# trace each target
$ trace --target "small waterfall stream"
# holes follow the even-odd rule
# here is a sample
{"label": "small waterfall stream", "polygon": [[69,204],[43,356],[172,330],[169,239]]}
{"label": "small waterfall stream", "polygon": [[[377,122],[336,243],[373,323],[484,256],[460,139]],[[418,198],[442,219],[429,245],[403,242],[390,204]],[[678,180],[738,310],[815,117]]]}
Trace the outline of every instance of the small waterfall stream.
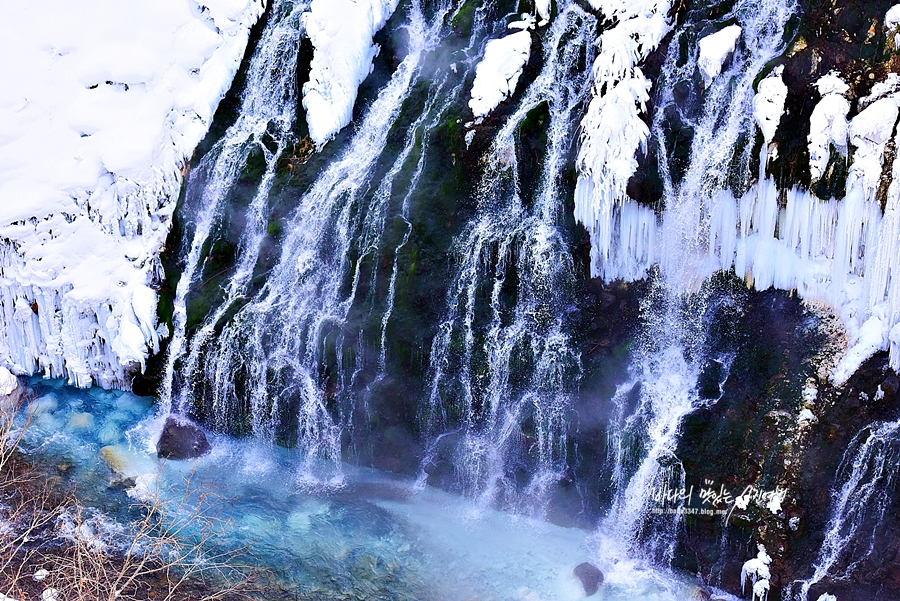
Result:
{"label": "small waterfall stream", "polygon": [[872,553],[876,543],[876,533],[887,511],[895,504],[897,466],[900,459],[900,421],[873,424],[857,434],[846,450],[836,475],[831,513],[821,549],[813,565],[814,573],[810,578],[792,583],[787,598],[797,601],[807,601],[811,587],[826,580],[848,580],[861,563]]}
{"label": "small waterfall stream", "polygon": [[[245,290],[257,258],[267,223],[266,214],[268,199],[277,163],[288,142],[297,109],[297,90],[294,70],[300,46],[299,16],[306,5],[287,1],[275,7],[249,66],[237,120],[192,171],[186,185],[186,197],[180,212],[181,219],[190,223],[192,232],[174,301],[173,322],[174,331],[169,346],[165,376],[160,394],[163,414],[175,409],[183,412],[190,399],[186,390],[176,389],[174,379],[181,376],[182,368],[175,369],[188,351],[186,336],[187,317],[186,298],[202,269],[202,261],[211,234],[221,216],[227,198],[253,151],[262,152],[266,166],[264,175],[249,210],[245,235],[241,241],[238,266],[228,285],[225,301],[190,342],[192,347],[202,346],[213,334],[213,327]],[[192,356],[187,369],[189,373],[197,368]],[[270,149],[265,143],[266,138],[276,148]]]}
{"label": "small waterfall stream", "polygon": [[[646,239],[643,244],[660,244],[659,265],[652,272],[652,291],[643,305],[644,330],[639,350],[633,354],[632,379],[619,387],[613,399],[618,414],[610,435],[610,458],[613,464],[614,501],[601,526],[600,556],[617,556],[636,551],[657,562],[671,563],[683,522],[679,500],[659,504],[660,493],[688,489],[681,461],[675,454],[683,419],[705,402],[697,391],[697,378],[708,361],[719,361],[727,375],[729,358],[709,356],[708,331],[720,307],[735,302],[709,278],[722,265],[708,265],[703,258],[710,243],[709,226],[719,192],[734,187],[739,195],[751,184],[750,157],[755,129],[752,106],[754,83],[768,63],[784,50],[783,29],[794,8],[785,0],[738,1],[722,21],[738,21],[747,44],[737,47],[727,68],[705,88],[691,85],[699,76],[697,40],[707,22],[701,13],[695,22],[689,16],[685,25],[673,36],[659,80],[652,137],[657,146],[664,207],[658,228],[643,229],[649,210],[628,199],[620,209],[618,228],[622,248],[631,242],[626,232],[642,231],[655,237]],[[693,131],[687,162],[679,158],[669,130],[675,114],[683,126]],[[606,269],[606,274],[619,269],[627,277],[636,270],[632,259]],[[613,261],[631,255],[627,251],[613,255]]]}
{"label": "small waterfall stream", "polygon": [[[452,440],[451,464],[464,493],[484,505],[495,505],[540,513],[548,487],[558,480],[565,466],[568,397],[577,387],[581,368],[580,357],[570,337],[566,292],[571,289],[574,272],[571,250],[561,225],[563,214],[561,176],[569,154],[579,108],[588,93],[588,80],[578,66],[590,62],[595,19],[573,3],[564,3],[546,35],[543,68],[526,90],[514,113],[507,118],[490,145],[477,197],[478,211],[454,246],[454,271],[447,297],[447,310],[431,349],[429,423],[432,441],[420,478],[424,478],[438,447]],[[542,110],[547,110],[547,147],[535,192],[522,189],[519,140],[520,130]],[[522,487],[516,472],[525,469],[530,478]]]}

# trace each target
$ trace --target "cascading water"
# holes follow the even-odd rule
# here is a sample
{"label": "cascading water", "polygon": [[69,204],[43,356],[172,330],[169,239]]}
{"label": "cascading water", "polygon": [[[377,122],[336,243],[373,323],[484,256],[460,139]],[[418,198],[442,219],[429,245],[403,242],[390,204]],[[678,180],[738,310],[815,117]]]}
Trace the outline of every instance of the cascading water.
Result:
{"label": "cascading water", "polygon": [[[258,438],[287,440],[306,460],[297,478],[305,482],[341,482],[341,427],[349,425],[355,409],[338,406],[333,412],[335,399],[347,401],[360,368],[361,354],[353,352],[364,340],[347,322],[352,309],[363,301],[366,265],[377,262],[394,191],[405,186],[413,190],[423,168],[420,156],[410,175],[408,167],[421,140],[422,127],[436,120],[435,109],[451,90],[446,79],[436,78],[429,84],[425,110],[410,125],[401,150],[383,174],[380,158],[402,107],[421,78],[422,64],[443,38],[448,7],[439,7],[428,23],[418,2],[408,7],[406,55],[367,110],[347,146],[334,157],[296,203],[296,209],[288,216],[279,256],[259,291],[236,308],[231,301],[246,293],[232,285],[227,301],[214,311],[191,341],[180,399],[205,398],[216,427],[227,429],[239,420],[249,419],[249,432]],[[236,272],[250,275],[258,254],[242,243]],[[264,198],[269,190],[261,185],[256,198]],[[390,317],[390,308],[382,318],[382,331]]]}
{"label": "cascading water", "polygon": [[[657,146],[664,207],[657,227],[649,209],[627,199],[616,213],[613,227],[622,249],[613,254],[603,273],[629,278],[650,268],[655,255],[660,263],[652,278],[653,290],[643,308],[645,323],[642,343],[634,356],[633,379],[619,388],[613,400],[618,416],[610,436],[610,455],[613,465],[614,501],[600,528],[599,555],[607,557],[638,551],[653,560],[670,564],[683,520],[678,498],[659,504],[660,495],[685,488],[685,473],[676,451],[682,420],[704,402],[697,391],[697,379],[706,362],[719,361],[727,372],[729,358],[708,356],[708,329],[721,305],[734,302],[708,278],[716,271],[730,265],[709,265],[703,255],[710,243],[709,224],[715,211],[717,194],[734,186],[741,192],[749,186],[750,155],[755,127],[752,110],[753,84],[768,62],[784,51],[783,29],[793,10],[793,4],[779,0],[739,2],[723,20],[737,20],[748,44],[735,50],[729,67],[706,87],[686,94],[698,77],[698,46],[692,42],[706,22],[689,20],[672,38],[660,78],[652,136]],[[685,163],[669,132],[674,116],[694,133]],[[647,251],[658,243],[660,251]]]}
{"label": "cascading water", "polygon": [[837,472],[832,498],[833,503],[823,543],[813,567],[815,572],[810,578],[792,583],[787,598],[797,601],[808,601],[809,590],[817,584],[831,580],[847,580],[872,553],[876,543],[876,531],[882,523],[885,513],[895,502],[897,465],[900,460],[900,421],[872,424],[857,435],[846,450]]}
{"label": "cascading water", "polygon": [[[562,227],[563,209],[561,180],[579,110],[589,91],[588,81],[581,65],[590,63],[596,19],[573,3],[565,3],[546,35],[543,68],[491,142],[477,199],[478,211],[454,246],[455,266],[447,297],[447,312],[431,347],[429,425],[432,441],[420,478],[425,478],[440,446],[450,444],[449,460],[460,488],[480,503],[540,513],[549,487],[560,478],[566,462],[566,424],[571,394],[577,387],[581,371],[580,354],[571,340],[571,325],[567,321],[567,295],[574,277],[572,253]],[[546,108],[547,114],[547,149],[534,195],[521,187],[518,134]],[[528,482],[521,483],[521,470],[528,472]]]}
{"label": "cascading water", "polygon": [[[194,348],[212,337],[214,326],[246,289],[265,233],[268,196],[277,163],[288,142],[297,109],[296,77],[294,71],[300,45],[299,16],[305,5],[301,3],[283,2],[274,8],[247,72],[247,83],[242,97],[237,120],[192,171],[186,185],[185,200],[179,214],[193,232],[174,300],[173,323],[174,331],[169,347],[166,372],[160,395],[163,414],[175,409],[183,412],[190,400],[187,389],[176,390],[175,378],[180,376],[182,359],[187,351],[187,295],[202,270],[202,261],[211,234],[221,216],[226,201],[252,152],[262,152],[265,162],[265,173],[249,209],[245,236],[241,239],[239,263],[226,292],[226,299],[214,315],[205,323],[191,343]],[[264,143],[267,136],[276,147],[273,151]],[[196,363],[191,355],[189,372],[195,369]]]}

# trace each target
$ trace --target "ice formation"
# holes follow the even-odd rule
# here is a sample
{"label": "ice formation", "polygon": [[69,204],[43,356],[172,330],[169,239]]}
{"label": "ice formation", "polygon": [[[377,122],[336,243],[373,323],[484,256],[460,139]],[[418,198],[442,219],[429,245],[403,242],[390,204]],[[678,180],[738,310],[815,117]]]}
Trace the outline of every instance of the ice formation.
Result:
{"label": "ice formation", "polygon": [[704,81],[707,86],[721,71],[722,66],[727,58],[734,52],[742,31],[740,25],[730,25],[699,40],[699,57],[697,63],[703,76]]}
{"label": "ice formation", "polygon": [[314,49],[309,78],[302,88],[303,102],[311,139],[320,147],[335,136],[343,127],[350,123],[359,86],[372,71],[374,59],[380,49],[373,41],[373,37],[385,24],[396,8],[398,0],[312,0],[309,10],[300,17]]}
{"label": "ice formation", "polygon": [[743,593],[749,581],[752,585],[752,601],[765,601],[769,588],[769,580],[771,576],[769,566],[771,559],[767,554],[763,545],[758,545],[758,553],[756,557],[746,561],[743,565],[741,574],[742,592]]}
{"label": "ice formation", "polygon": [[[575,193],[575,219],[587,227],[591,235],[591,271],[594,276],[607,277],[612,275],[606,268],[613,253],[613,214],[628,207],[631,214],[628,223],[634,227],[630,232],[622,232],[622,236],[631,235],[644,253],[652,252],[653,243],[648,238],[655,227],[655,216],[651,210],[626,202],[626,185],[638,166],[636,155],[639,150],[645,151],[649,130],[641,115],[649,98],[651,83],[636,65],[645,59],[659,44],[671,27],[667,16],[670,6],[666,0],[592,0],[591,5],[616,22],[615,26],[603,32],[599,39],[600,50],[592,66],[593,96],[581,124],[582,131],[577,163],[579,173]],[[628,277],[644,277],[648,257],[629,262]]]}
{"label": "ice formation", "polygon": [[[900,368],[900,278],[894,276],[900,251],[900,163],[895,156],[891,165],[883,165],[887,145],[893,135],[895,148],[900,142],[894,126],[900,113],[900,83],[893,77],[873,87],[873,93],[859,104],[863,109],[847,123],[845,116],[847,86],[833,73],[820,79],[817,85],[823,98],[814,110],[810,141],[811,162],[823,170],[832,147],[850,157],[845,199],[823,200],[800,188],[780,190],[770,178],[755,182],[746,193],[737,198],[728,190],[717,190],[697,214],[709,216],[695,224],[702,241],[698,256],[689,262],[694,278],[701,281],[719,269],[734,269],[736,274],[761,291],[770,287],[796,291],[802,298],[826,303],[835,309],[848,332],[849,348],[831,376],[836,385],[844,383],[867,357],[880,350],[889,349],[891,367]],[[576,216],[591,232],[593,274],[608,280],[644,278],[650,265],[664,258],[657,242],[670,209],[657,219],[652,210],[626,199],[623,190],[635,166],[633,151],[645,140],[639,131],[628,142],[623,130],[606,127],[608,144],[595,153],[588,137],[597,133],[586,126],[580,160],[581,172],[576,190]],[[776,73],[761,82],[754,100],[755,118],[767,142],[771,140],[782,110],[780,75]],[[887,168],[891,183],[884,194],[882,175]],[[625,116],[604,123],[626,123]],[[597,163],[585,162],[585,158],[597,159]]]}
{"label": "ice formation", "polygon": [[522,30],[498,39],[490,40],[486,45],[484,57],[476,67],[476,75],[473,83],[469,105],[476,118],[484,117],[492,111],[504,100],[513,94],[522,72],[530,57],[531,35],[527,29],[531,24],[528,20],[524,20],[510,24],[510,28]]}
{"label": "ice formation", "polygon": [[144,362],[148,352],[158,349],[156,294],[151,287],[160,272],[158,254],[167,236],[186,161],[209,127],[214,112],[240,64],[251,27],[264,10],[263,0],[209,0],[202,8],[188,0],[168,0],[140,4],[100,0],[87,4],[58,3],[45,9],[28,3],[9,3],[0,10],[0,51],[17,59],[0,62],[0,176],[0,362],[16,373],[43,372],[45,376],[65,377],[75,385],[128,386],[127,373]]}

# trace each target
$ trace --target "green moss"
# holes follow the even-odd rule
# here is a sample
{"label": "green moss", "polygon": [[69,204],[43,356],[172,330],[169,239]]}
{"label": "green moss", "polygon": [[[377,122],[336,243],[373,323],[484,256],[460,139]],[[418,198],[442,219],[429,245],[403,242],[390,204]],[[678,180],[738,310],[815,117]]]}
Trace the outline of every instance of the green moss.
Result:
{"label": "green moss", "polygon": [[471,35],[474,23],[476,11],[481,5],[481,0],[468,0],[462,4],[455,14],[451,17],[451,24],[454,30],[458,35],[467,37]]}

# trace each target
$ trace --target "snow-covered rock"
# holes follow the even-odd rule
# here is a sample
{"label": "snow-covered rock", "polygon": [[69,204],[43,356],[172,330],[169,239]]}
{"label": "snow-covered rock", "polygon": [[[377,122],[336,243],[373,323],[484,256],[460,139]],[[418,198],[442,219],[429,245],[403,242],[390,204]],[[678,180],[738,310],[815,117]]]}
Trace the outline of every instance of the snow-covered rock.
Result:
{"label": "snow-covered rock", "polygon": [[0,395],[9,395],[17,388],[18,384],[17,377],[4,367],[0,367]]}
{"label": "snow-covered rock", "polygon": [[[575,217],[591,234],[591,276],[605,277],[611,254],[615,252],[611,216],[617,206],[634,214],[639,238],[656,228],[652,210],[628,205],[626,193],[627,183],[638,167],[635,155],[638,150],[646,148],[649,130],[640,115],[645,111],[651,85],[637,65],[655,49],[672,27],[667,16],[671,5],[667,0],[591,0],[591,6],[603,13],[606,18],[615,21],[615,26],[603,32],[599,39],[600,50],[592,65],[593,95],[581,124],[580,146],[577,159],[578,176],[575,194]],[[635,277],[644,277],[646,260],[636,260],[630,270]],[[639,248],[646,251],[649,244],[639,244]]]}
{"label": "snow-covered rock", "polygon": [[699,41],[699,55],[697,63],[707,87],[713,79],[718,76],[725,61],[735,50],[737,42],[743,30],[739,25],[730,25],[717,32],[706,36]]}
{"label": "snow-covered rock", "polygon": [[900,4],[891,7],[887,12],[885,16],[884,25],[888,32],[894,34],[891,38],[894,48],[900,48],[900,32],[897,31],[900,26]]}
{"label": "snow-covered rock", "polygon": [[536,10],[541,20],[538,25],[542,27],[549,23],[551,15],[551,0],[536,0]]}
{"label": "snow-covered rock", "polygon": [[[741,574],[742,592],[743,593],[748,582],[752,583],[751,584],[752,597],[754,601],[764,601],[767,595],[769,580],[771,577],[769,566],[771,562],[771,557],[767,555],[765,548],[761,543],[758,547],[758,553],[756,557],[746,561],[743,565]],[[757,587],[762,582],[766,583],[764,585]]]}
{"label": "snow-covered rock", "polygon": [[754,97],[754,117],[763,135],[767,154],[770,160],[776,158],[776,150],[773,144],[774,137],[784,111],[788,88],[782,80],[783,66],[779,65],[770,75],[762,80],[759,84],[757,93]]}
{"label": "snow-covered rock", "polygon": [[530,56],[531,34],[527,28],[499,39],[490,40],[486,45],[484,57],[476,67],[476,75],[473,83],[469,105],[477,119],[486,116],[504,100],[513,94],[522,72]]}
{"label": "snow-covered rock", "polygon": [[385,24],[396,8],[398,0],[312,0],[309,10],[302,15],[301,20],[314,49],[309,78],[302,88],[303,102],[311,139],[320,147],[330,140],[351,121],[359,86],[371,72],[374,59],[380,49],[373,41],[373,37]]}
{"label": "snow-covered rock", "polygon": [[816,84],[821,97],[810,118],[810,131],[808,142],[811,179],[814,181],[820,178],[823,174],[830,156],[830,149],[832,144],[837,151],[846,156],[849,127],[846,117],[850,107],[844,95],[850,88],[832,71],[818,80]]}
{"label": "snow-covered rock", "polygon": [[127,374],[158,348],[155,292],[151,288],[161,272],[158,256],[169,230],[187,159],[208,129],[218,103],[230,85],[245,50],[250,28],[264,10],[263,0],[208,0],[203,8],[189,0],[132,3],[98,0],[87,3],[5,3],[0,9],[0,53],[16,59],[0,61],[0,362],[20,373],[42,372],[81,385],[127,386]]}

